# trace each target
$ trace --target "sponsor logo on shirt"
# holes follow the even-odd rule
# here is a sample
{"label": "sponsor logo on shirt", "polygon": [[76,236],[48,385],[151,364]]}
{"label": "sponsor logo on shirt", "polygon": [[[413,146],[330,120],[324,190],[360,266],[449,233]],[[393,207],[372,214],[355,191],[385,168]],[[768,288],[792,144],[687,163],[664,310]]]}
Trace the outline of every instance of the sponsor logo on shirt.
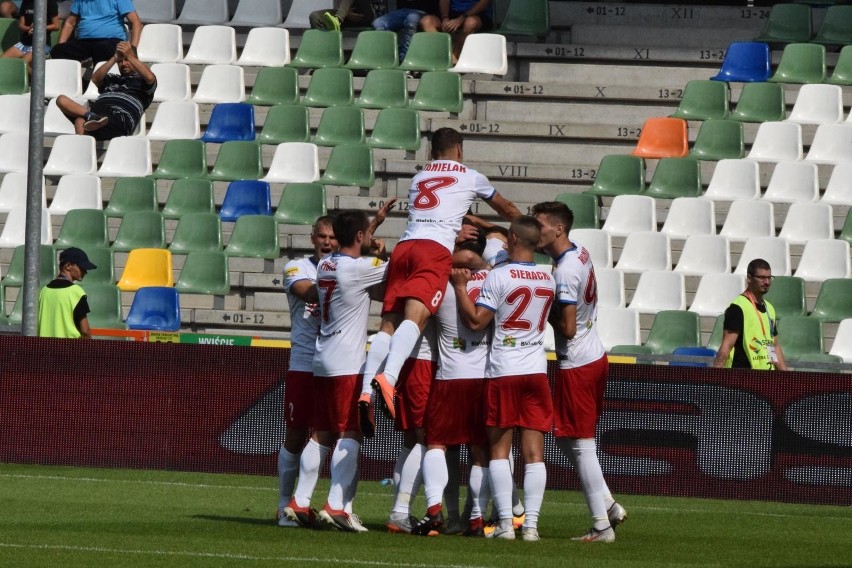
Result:
{"label": "sponsor logo on shirt", "polygon": [[515,337],[511,336],[506,336],[502,341],[503,346],[508,347],[516,347],[517,341]]}

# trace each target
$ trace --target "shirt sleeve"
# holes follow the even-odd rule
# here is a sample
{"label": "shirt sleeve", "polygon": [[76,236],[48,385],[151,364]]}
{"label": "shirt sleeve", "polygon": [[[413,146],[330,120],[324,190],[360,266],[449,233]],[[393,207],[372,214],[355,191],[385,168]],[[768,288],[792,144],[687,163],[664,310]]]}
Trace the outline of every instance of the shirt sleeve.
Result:
{"label": "shirt sleeve", "polygon": [[79,331],[82,320],[87,318],[87,316],[90,311],[87,300],[87,296],[83,295],[80,299],[74,309],[73,316],[74,323]]}
{"label": "shirt sleeve", "polygon": [[382,282],[385,278],[388,263],[376,257],[363,257],[360,259],[361,271],[361,279],[365,289],[373,286]]}
{"label": "shirt sleeve", "polygon": [[124,16],[129,13],[136,11],[132,1],[133,0],[118,0],[118,10],[121,15]]}
{"label": "shirt sleeve", "polygon": [[284,285],[285,291],[289,292],[294,283],[304,280],[313,280],[305,272],[298,262],[294,261],[289,261],[284,268]]}
{"label": "shirt sleeve", "polygon": [[564,264],[557,267],[553,274],[555,282],[555,294],[557,302],[561,304],[577,304],[579,300],[579,296],[581,284],[579,271],[572,269]]}
{"label": "shirt sleeve", "polygon": [[485,176],[477,172],[476,171],[474,184],[475,186],[475,192],[477,196],[485,200],[491,199],[496,194],[496,190]]}
{"label": "shirt sleeve", "polygon": [[723,330],[741,335],[743,331],[744,321],[744,315],[742,310],[739,305],[732,304],[726,309],[723,324]]}
{"label": "shirt sleeve", "polygon": [[475,305],[483,307],[495,313],[500,303],[500,281],[493,270],[486,277],[484,281]]}

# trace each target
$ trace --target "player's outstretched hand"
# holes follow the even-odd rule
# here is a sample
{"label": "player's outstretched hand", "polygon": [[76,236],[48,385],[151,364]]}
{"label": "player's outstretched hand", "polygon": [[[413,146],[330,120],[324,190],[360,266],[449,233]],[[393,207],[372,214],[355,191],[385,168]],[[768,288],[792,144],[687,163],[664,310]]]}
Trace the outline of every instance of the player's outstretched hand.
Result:
{"label": "player's outstretched hand", "polygon": [[390,211],[394,208],[394,204],[396,203],[397,199],[396,197],[392,197],[387,200],[382,207],[379,208],[376,215],[376,219],[379,224],[383,222],[386,218]]}
{"label": "player's outstretched hand", "polygon": [[470,240],[478,240],[479,230],[476,226],[468,224],[463,224],[456,238],[456,242],[462,242]]}
{"label": "player's outstretched hand", "polygon": [[471,271],[467,268],[453,268],[451,276],[452,281],[454,286],[465,286],[471,278]]}

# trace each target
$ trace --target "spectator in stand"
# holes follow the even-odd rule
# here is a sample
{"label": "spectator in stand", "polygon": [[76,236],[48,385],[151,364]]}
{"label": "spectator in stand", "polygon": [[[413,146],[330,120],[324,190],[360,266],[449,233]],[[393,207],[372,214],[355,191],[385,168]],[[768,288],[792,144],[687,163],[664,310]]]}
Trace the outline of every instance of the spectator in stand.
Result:
{"label": "spectator in stand", "polygon": [[312,12],[309,16],[310,26],[315,29],[335,30],[340,31],[342,26],[368,27],[372,21],[386,12],[386,2],[374,0],[335,0],[336,9],[325,9]]}
{"label": "spectator in stand", "polygon": [[40,290],[38,302],[38,337],[73,338],[91,338],[87,315],[90,311],[85,291],[76,282],[83,280],[88,270],[92,270],[97,268],[88,258],[85,252],[79,248],[71,247],[61,252],[59,256],[59,273],[57,277]]}
{"label": "spectator in stand", "polygon": [[[23,0],[19,13],[18,26],[20,33],[19,42],[5,51],[1,57],[8,58],[23,58],[31,72],[34,15],[34,0]],[[47,0],[47,33],[45,49],[46,53],[50,53],[50,32],[59,30],[60,24],[56,0]]]}
{"label": "spectator in stand", "polygon": [[435,16],[424,16],[421,21],[421,25],[424,31],[431,32],[443,32],[451,34],[453,38],[453,61],[456,62],[466,39],[472,33],[491,30],[493,26],[492,0],[439,0],[439,8],[440,18]]}
{"label": "spectator in stand", "polygon": [[[69,15],[63,25],[58,42],[51,52],[52,59],[71,59],[83,62],[91,59],[93,64],[110,59],[113,55],[119,42],[128,41],[127,33],[124,24],[125,18],[130,25],[130,34],[129,43],[134,47],[138,46],[142,25],[131,0],[74,0],[71,6]],[[77,38],[71,37],[76,27],[77,31]]]}
{"label": "spectator in stand", "polygon": [[5,18],[16,18],[18,14],[18,5],[10,0],[3,0],[0,4],[0,17]]}
{"label": "spectator in stand", "polygon": [[[69,97],[61,94],[57,99],[57,105],[67,117],[74,122],[76,134],[88,133],[99,140],[107,140],[120,136],[128,136],[134,133],[145,110],[151,104],[157,85],[156,77],[147,66],[138,59],[135,48],[127,42],[119,42],[112,58],[92,74],[91,80],[98,88],[100,95],[88,108],[79,104]],[[114,65],[118,63],[120,74],[108,74],[108,70]]]}
{"label": "spectator in stand", "polygon": [[372,23],[372,27],[377,30],[400,32],[398,40],[399,44],[399,56],[400,62],[404,59],[412,37],[418,31],[421,19],[426,15],[437,16],[438,12],[437,0],[397,0],[397,9],[375,19]]}

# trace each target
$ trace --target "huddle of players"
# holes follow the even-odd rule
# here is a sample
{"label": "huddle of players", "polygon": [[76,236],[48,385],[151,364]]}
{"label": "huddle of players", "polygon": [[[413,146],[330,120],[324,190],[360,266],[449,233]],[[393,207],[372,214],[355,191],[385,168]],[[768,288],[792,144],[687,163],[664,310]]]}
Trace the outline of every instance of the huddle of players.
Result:
{"label": "huddle of players", "polygon": [[[537,523],[545,488],[544,433],[552,430],[559,446],[575,466],[594,524],[578,541],[611,542],[615,537],[613,527],[626,518],[626,511],[612,499],[596,456],[594,433],[602,408],[607,368],[606,355],[594,329],[596,313],[596,283],[589,253],[567,239],[574,216],[564,204],[551,202],[535,205],[532,216],[524,216],[477,172],[463,165],[462,137],[446,127],[433,133],[431,162],[411,181],[408,225],[388,264],[370,252],[385,252],[371,236],[393,205],[390,200],[371,223],[362,211],[346,211],[318,220],[311,237],[316,255],[286,264],[285,275],[293,329],[291,359],[285,389],[286,438],[279,455],[279,525],[315,526],[321,522],[346,531],[367,531],[351,508],[357,485],[357,457],[363,437],[373,435],[372,389],[408,435],[394,474],[401,477],[396,502],[387,525],[389,530],[431,536],[444,532],[443,499],[449,476],[445,454],[448,448],[468,444],[472,460],[469,489],[471,504],[466,535],[484,536],[483,514],[492,498],[500,521],[489,537],[515,539],[510,452],[514,428],[521,429],[520,450],[524,458],[524,515],[520,532],[522,540],[539,541]],[[464,218],[476,196],[484,200],[509,224],[506,260],[492,269],[482,258],[482,248],[465,240],[455,246]],[[435,320],[437,364],[404,374],[403,366],[420,344],[429,320]],[[547,381],[544,335],[548,320],[554,328],[560,370],[553,395]],[[309,506],[321,466],[331,450],[331,488],[325,505],[318,513]],[[407,506],[416,489],[418,475],[422,475],[427,500],[427,515],[419,522],[409,521]],[[382,324],[365,358],[370,299],[383,299]],[[554,257],[553,273],[538,268],[533,259],[538,248]]]}

